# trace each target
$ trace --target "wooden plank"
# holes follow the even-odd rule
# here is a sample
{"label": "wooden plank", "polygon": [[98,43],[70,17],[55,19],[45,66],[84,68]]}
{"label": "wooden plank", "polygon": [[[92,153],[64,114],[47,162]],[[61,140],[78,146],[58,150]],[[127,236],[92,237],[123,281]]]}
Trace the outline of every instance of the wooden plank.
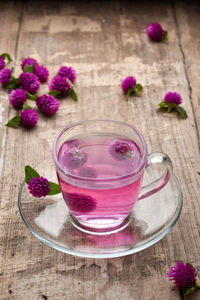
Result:
{"label": "wooden plank", "polygon": [[[0,7],[1,29],[2,32],[1,37],[0,50],[0,54],[7,52],[10,54],[13,59],[15,59],[16,51],[17,40],[19,29],[19,20],[21,3],[17,5],[12,2],[7,2],[5,3],[0,3]],[[5,146],[6,144],[7,129],[4,126],[6,119],[7,121],[9,110],[8,101],[8,95],[5,91],[1,90],[0,97],[0,146],[1,144],[0,151],[0,178],[1,178],[4,165]],[[8,26],[9,23],[9,28]]]}
{"label": "wooden plank", "polygon": [[[195,118],[190,100],[190,91],[181,47],[185,42],[184,29],[180,34],[180,41],[177,37],[179,19],[175,20],[175,13],[185,16],[186,11],[179,7],[174,7],[169,3],[151,2],[144,5],[119,1],[97,2],[91,1],[87,3],[80,1],[75,3],[59,2],[35,2],[30,5],[26,3],[23,9],[21,26],[17,48],[16,73],[20,73],[20,63],[23,57],[32,56],[48,67],[52,77],[61,64],[73,65],[77,71],[77,82],[76,87],[79,97],[79,102],[75,103],[70,99],[61,100],[58,114],[51,119],[41,117],[38,126],[32,131],[8,129],[4,158],[0,216],[1,257],[0,286],[1,299],[64,299],[97,300],[118,299],[136,300],[155,299],[172,300],[180,299],[179,294],[168,281],[167,274],[170,266],[179,260],[188,261],[194,264],[199,264],[199,230],[198,214],[200,208],[198,196],[199,166],[195,165],[199,159],[197,133],[195,129]],[[17,195],[20,183],[23,177],[24,165],[28,163],[34,165],[49,154],[55,133],[68,122],[84,119],[105,117],[125,121],[137,126],[145,136],[150,152],[158,150],[165,152],[172,158],[175,172],[181,182],[184,195],[184,208],[179,222],[167,236],[154,246],[139,253],[121,258],[103,260],[78,258],[58,252],[44,245],[28,232],[19,216],[17,205]],[[177,118],[175,114],[162,114],[157,109],[157,105],[168,90],[175,90],[183,96],[183,106],[187,109],[189,117],[186,121]],[[143,98],[135,97],[126,102],[121,92],[120,81],[129,74],[134,75],[144,86]],[[145,33],[146,25],[153,21],[160,22],[169,32],[169,40],[167,44],[153,43],[148,40]],[[11,10],[5,4],[3,8],[8,23],[12,23],[10,14],[20,17],[20,10]],[[5,48],[7,44],[16,41],[16,35],[9,33],[9,39],[4,39],[0,47]],[[12,116],[15,111],[7,107],[3,117]],[[191,29],[194,23],[187,22],[187,26]],[[192,18],[193,10],[186,12]],[[190,57],[188,52],[184,57]],[[191,85],[197,86],[192,81]],[[44,86],[41,91],[46,91]]]}

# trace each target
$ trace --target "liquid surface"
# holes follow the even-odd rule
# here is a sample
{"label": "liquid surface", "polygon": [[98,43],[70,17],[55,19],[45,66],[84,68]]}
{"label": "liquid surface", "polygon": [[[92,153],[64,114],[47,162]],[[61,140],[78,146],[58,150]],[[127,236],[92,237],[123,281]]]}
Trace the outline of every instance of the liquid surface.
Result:
{"label": "liquid surface", "polygon": [[141,157],[140,151],[136,143],[129,139],[115,137],[113,136],[102,136],[92,135],[94,136],[80,138],[78,139],[67,141],[61,146],[58,156],[58,159],[64,170],[72,174],[83,177],[100,178],[109,178],[121,176],[125,175],[137,169],[139,165]]}

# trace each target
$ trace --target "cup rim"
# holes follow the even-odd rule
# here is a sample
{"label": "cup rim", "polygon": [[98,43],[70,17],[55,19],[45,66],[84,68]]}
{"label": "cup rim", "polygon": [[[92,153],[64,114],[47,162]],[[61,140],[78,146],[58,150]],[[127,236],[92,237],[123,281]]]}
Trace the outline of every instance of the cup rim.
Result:
{"label": "cup rim", "polygon": [[[84,120],[76,122],[69,123],[68,125],[63,128],[57,133],[53,143],[52,150],[52,154],[54,162],[57,168],[65,175],[74,179],[79,180],[90,181],[88,182],[97,181],[103,182],[106,181],[112,181],[122,179],[127,179],[127,178],[132,176],[137,175],[143,170],[146,164],[146,160],[148,151],[147,149],[147,145],[143,136],[139,130],[134,126],[122,121],[107,119],[90,119],[88,120]],[[80,176],[72,174],[63,169],[57,157],[56,150],[56,146],[59,139],[65,131],[75,126],[81,125],[85,123],[94,122],[98,122],[107,122],[120,123],[124,125],[128,126],[132,129],[133,129],[140,139],[141,142],[143,147],[143,153],[141,158],[140,163],[137,169],[129,173],[124,175],[107,178],[93,178]]]}

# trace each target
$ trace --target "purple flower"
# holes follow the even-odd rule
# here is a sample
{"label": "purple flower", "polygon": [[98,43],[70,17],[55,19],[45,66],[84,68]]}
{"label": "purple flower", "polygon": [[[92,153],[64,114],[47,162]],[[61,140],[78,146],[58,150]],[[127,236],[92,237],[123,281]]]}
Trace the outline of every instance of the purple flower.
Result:
{"label": "purple flower", "polygon": [[12,106],[17,109],[22,109],[24,103],[27,99],[27,97],[25,91],[21,89],[14,89],[16,90],[12,90],[10,93],[9,99]]}
{"label": "purple flower", "polygon": [[39,66],[37,61],[33,58],[27,57],[29,58],[24,59],[22,62],[21,67],[24,72],[24,68],[26,64],[27,65],[31,67],[33,64],[35,70],[36,65],[37,66]]}
{"label": "purple flower", "polygon": [[134,150],[130,142],[117,139],[112,142],[109,147],[109,152],[113,158],[117,159],[118,160],[123,160],[128,159],[134,157]]}
{"label": "purple flower", "polygon": [[0,73],[0,83],[1,83],[3,87],[7,87],[5,86],[10,82],[11,78],[11,70],[7,68],[5,68],[1,70]]}
{"label": "purple flower", "polygon": [[35,74],[31,73],[22,73],[19,78],[19,82],[23,89],[27,91],[32,94],[35,94],[37,90],[38,90],[40,86],[40,82],[38,78]]}
{"label": "purple flower", "polygon": [[43,114],[47,116],[51,116],[56,113],[59,107],[59,102],[56,98],[51,95],[47,95],[45,94],[36,98],[36,103],[39,109]]}
{"label": "purple flower", "polygon": [[169,280],[173,280],[177,287],[183,291],[184,291],[185,293],[188,288],[196,287],[196,278],[197,274],[196,270],[192,265],[188,263],[184,264],[183,262],[178,262],[177,264],[171,267],[169,272],[168,274]]}
{"label": "purple flower", "polygon": [[163,39],[164,31],[162,27],[159,23],[154,22],[154,23],[149,24],[146,29],[146,32],[149,38],[154,41],[161,41]]}
{"label": "purple flower", "polygon": [[88,154],[83,150],[79,149],[75,147],[70,149],[64,153],[63,162],[64,165],[68,168],[73,169],[77,169],[84,164],[87,160]]}
{"label": "purple flower", "polygon": [[62,76],[69,79],[73,84],[76,79],[76,72],[72,67],[62,66],[61,66],[57,74],[57,75]]}
{"label": "purple flower", "polygon": [[44,83],[48,81],[49,73],[47,68],[43,66],[36,66],[34,70],[34,74],[37,75],[37,76],[42,84],[43,83]]}
{"label": "purple flower", "polygon": [[129,88],[135,88],[136,84],[136,80],[135,77],[131,76],[127,76],[129,77],[124,78],[121,84],[121,87],[124,93],[126,94],[128,92]]}
{"label": "purple flower", "polygon": [[38,115],[36,111],[32,109],[27,109],[25,110],[24,110],[20,113],[20,117],[21,125],[27,128],[31,128],[33,127],[37,124],[38,120]]}
{"label": "purple flower", "polygon": [[49,182],[46,178],[40,177],[34,177],[33,179],[32,177],[28,184],[28,188],[30,193],[35,197],[41,198],[39,197],[44,197],[49,194],[50,190],[50,187]]}
{"label": "purple flower", "polygon": [[67,205],[71,211],[74,211],[84,213],[88,213],[96,209],[96,200],[90,196],[89,195],[73,193],[69,193],[63,192],[63,196],[65,200]]}
{"label": "purple flower", "polygon": [[91,167],[84,167],[82,168],[81,168],[78,174],[78,175],[82,177],[93,178],[97,178],[97,170]]}
{"label": "purple flower", "polygon": [[71,87],[69,83],[67,82],[66,78],[62,76],[57,75],[55,76],[51,79],[51,80],[49,84],[49,89],[51,90],[55,90],[60,92],[63,96],[67,94],[69,91]]}
{"label": "purple flower", "polygon": [[70,140],[65,143],[67,144],[69,148],[78,147],[79,143],[79,140]]}
{"label": "purple flower", "polygon": [[182,102],[181,96],[177,93],[175,92],[168,92],[166,95],[165,93],[164,100],[165,101],[168,103],[175,103],[176,105],[180,105]]}
{"label": "purple flower", "polygon": [[0,56],[0,70],[2,70],[5,66],[5,62],[2,56]]}

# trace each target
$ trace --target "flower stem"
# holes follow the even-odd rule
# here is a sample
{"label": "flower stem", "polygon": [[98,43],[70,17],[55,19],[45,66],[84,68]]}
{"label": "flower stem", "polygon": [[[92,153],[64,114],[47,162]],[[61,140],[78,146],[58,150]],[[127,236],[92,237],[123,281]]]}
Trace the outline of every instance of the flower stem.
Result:
{"label": "flower stem", "polygon": [[199,288],[200,288],[200,282],[196,280],[196,287]]}

